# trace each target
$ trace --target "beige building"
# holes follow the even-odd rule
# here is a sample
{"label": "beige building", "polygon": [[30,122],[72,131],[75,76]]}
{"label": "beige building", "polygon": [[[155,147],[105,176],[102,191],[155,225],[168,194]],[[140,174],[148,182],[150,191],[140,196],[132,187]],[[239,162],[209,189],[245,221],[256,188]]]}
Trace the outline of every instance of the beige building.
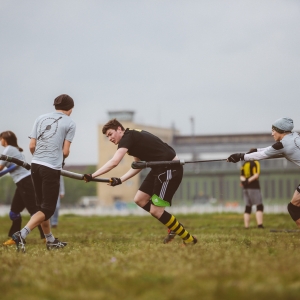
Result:
{"label": "beige building", "polygon": [[[133,202],[134,196],[140,185],[141,181],[141,173],[123,183],[122,185],[114,187],[108,186],[104,184],[97,184],[97,196],[99,201],[99,205],[108,206],[113,206],[117,201],[128,202]],[[157,136],[170,145],[174,134],[174,129],[170,128],[164,128],[144,125],[135,123],[134,120],[134,111],[109,111],[109,120],[115,118],[125,127],[123,128],[141,129],[149,132]],[[107,137],[102,132],[102,128],[105,124],[98,124],[98,168],[99,168],[112,157],[117,149],[117,145],[109,142]],[[126,173],[130,169],[133,158],[129,155],[124,157],[124,158],[116,168],[102,176],[107,178],[114,177],[119,177]]]}

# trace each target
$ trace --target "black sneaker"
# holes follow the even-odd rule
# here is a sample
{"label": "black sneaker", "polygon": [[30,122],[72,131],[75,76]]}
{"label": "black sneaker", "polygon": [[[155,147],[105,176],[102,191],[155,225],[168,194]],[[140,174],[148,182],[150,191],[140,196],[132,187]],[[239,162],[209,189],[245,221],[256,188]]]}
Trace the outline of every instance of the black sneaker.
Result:
{"label": "black sneaker", "polygon": [[54,238],[56,239],[52,242],[47,241],[46,246],[48,250],[55,249],[64,248],[67,244],[67,242],[62,242],[57,239],[59,238]]}
{"label": "black sneaker", "polygon": [[186,243],[184,240],[183,243],[184,246],[195,245],[198,241],[196,237],[192,236],[193,237],[193,241],[191,242]]}
{"label": "black sneaker", "polygon": [[176,234],[175,232],[169,229],[168,228],[168,233],[166,237],[164,238],[163,243],[166,244],[170,242],[175,238]]}
{"label": "black sneaker", "polygon": [[12,238],[14,241],[15,242],[17,251],[20,251],[20,248],[24,254],[25,252],[25,246],[26,242],[25,239],[22,238],[21,233],[20,231],[17,232],[12,235]]}
{"label": "black sneaker", "polygon": [[264,229],[264,226],[261,224],[256,227]]}

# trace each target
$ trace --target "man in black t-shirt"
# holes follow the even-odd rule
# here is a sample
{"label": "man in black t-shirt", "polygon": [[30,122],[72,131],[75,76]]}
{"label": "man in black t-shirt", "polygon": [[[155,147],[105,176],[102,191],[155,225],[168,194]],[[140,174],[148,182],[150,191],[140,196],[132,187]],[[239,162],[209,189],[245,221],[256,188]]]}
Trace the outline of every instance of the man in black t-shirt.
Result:
{"label": "man in black t-shirt", "polygon": [[[170,241],[177,235],[181,237],[185,245],[197,243],[197,239],[188,233],[181,223],[178,222],[176,218],[165,210],[165,207],[171,206],[172,198],[181,182],[183,174],[183,169],[182,164],[170,167],[156,167],[151,170],[141,185],[134,198],[135,203],[156,218],[168,228],[168,235],[164,242],[166,243]],[[111,142],[119,147],[112,158],[93,174],[85,174],[84,178],[87,183],[93,178],[99,176],[108,172],[117,166],[126,154],[133,156],[134,161],[162,161],[179,160],[175,153],[174,149],[154,135],[144,130],[132,129],[125,129],[122,124],[114,118],[103,126],[102,133],[106,135]],[[110,185],[114,186],[118,185],[136,175],[142,170],[129,168],[131,169],[119,178],[112,177]]]}

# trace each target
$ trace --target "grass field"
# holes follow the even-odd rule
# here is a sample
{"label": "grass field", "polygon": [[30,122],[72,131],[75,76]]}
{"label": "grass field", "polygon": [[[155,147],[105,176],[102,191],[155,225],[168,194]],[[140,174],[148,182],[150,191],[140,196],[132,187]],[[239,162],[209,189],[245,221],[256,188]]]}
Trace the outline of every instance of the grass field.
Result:
{"label": "grass field", "polygon": [[[162,240],[166,233],[164,226],[151,217],[132,216],[128,217],[82,217],[70,215],[60,216],[60,227],[52,230],[56,236],[70,243],[65,249],[51,251],[47,251],[36,230],[28,236],[26,253],[16,253],[14,246],[0,247],[1,263],[0,268],[1,272],[0,289],[1,299],[67,299],[123,299],[153,300],[158,299],[218,299],[222,300],[233,299],[285,299],[300,299],[300,264],[297,258],[300,250],[300,232],[270,232],[270,228],[281,229],[297,229],[288,214],[272,215],[265,215],[265,229],[255,229],[254,216],[251,230],[243,229],[242,214],[207,214],[205,215],[177,215],[178,220],[183,223],[190,232],[198,238],[198,245],[183,248],[179,236],[171,244],[163,245]],[[3,242],[6,238],[9,222],[8,217],[0,217],[0,237]]]}

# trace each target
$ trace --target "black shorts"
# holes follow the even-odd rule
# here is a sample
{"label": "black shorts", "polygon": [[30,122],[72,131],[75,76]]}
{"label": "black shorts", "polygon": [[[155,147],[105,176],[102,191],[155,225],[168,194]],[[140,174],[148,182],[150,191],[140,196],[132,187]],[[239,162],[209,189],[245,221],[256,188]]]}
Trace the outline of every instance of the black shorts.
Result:
{"label": "black shorts", "polygon": [[37,201],[37,206],[43,209],[54,212],[55,211],[59,193],[60,181],[60,170],[56,170],[42,165],[31,163],[31,175],[33,183]]}
{"label": "black shorts", "polygon": [[17,182],[16,185],[17,187],[14,195],[12,201],[11,207],[11,211],[17,214],[20,213],[26,208],[30,214],[31,215],[35,214],[38,210],[38,208],[36,204],[35,194],[32,181],[30,175]]}
{"label": "black shorts", "polygon": [[155,194],[164,200],[170,203],[171,206],[172,199],[182,180],[183,174],[183,168],[182,165],[170,168],[154,168],[150,171],[141,185],[139,190],[147,194],[151,197]]}

